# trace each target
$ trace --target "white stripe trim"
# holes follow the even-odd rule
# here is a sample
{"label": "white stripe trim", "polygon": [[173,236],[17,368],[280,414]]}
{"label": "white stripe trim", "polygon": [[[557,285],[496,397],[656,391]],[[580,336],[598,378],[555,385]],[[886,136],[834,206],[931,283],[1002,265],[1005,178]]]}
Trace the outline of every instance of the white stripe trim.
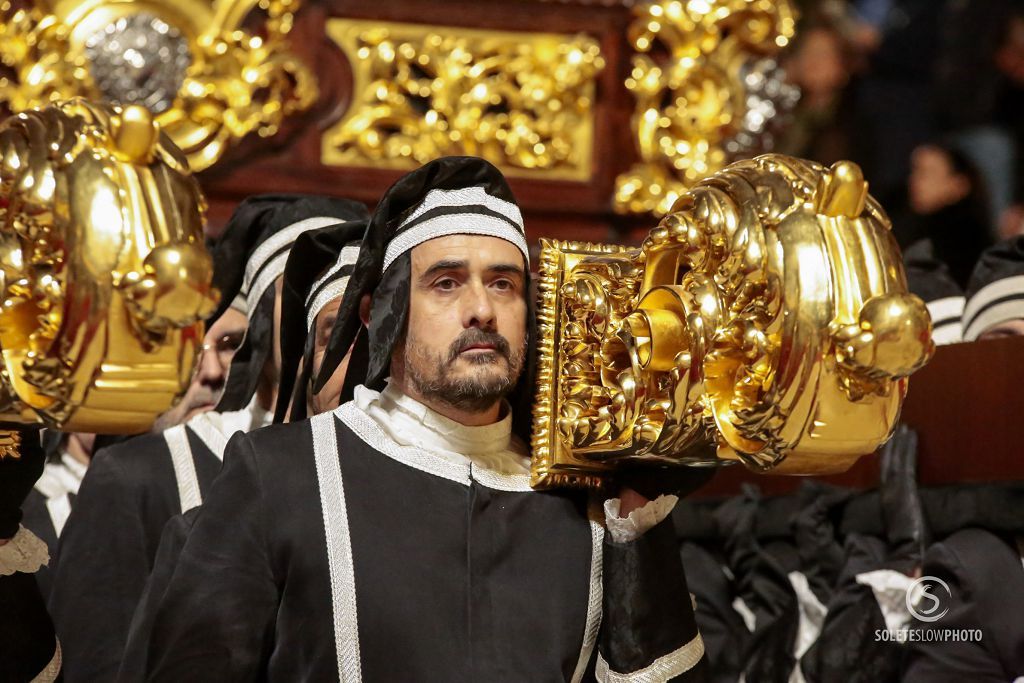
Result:
{"label": "white stripe trim", "polygon": [[281,276],[284,272],[290,252],[284,252],[275,257],[262,272],[252,289],[248,290],[247,295],[247,318],[251,321],[257,310],[258,305],[263,295],[276,279]]}
{"label": "white stripe trim", "polygon": [[438,455],[417,447],[400,445],[388,436],[378,424],[353,402],[349,401],[333,412],[356,436],[373,449],[411,468],[466,486],[474,482],[491,489],[513,492],[536,492],[529,484],[529,474],[508,474],[485,468],[471,463],[467,465],[452,462]]}
{"label": "white stripe trim", "polygon": [[656,659],[651,665],[631,673],[620,673],[612,671],[599,652],[595,676],[600,683],[659,683],[680,675],[693,668],[703,656],[705,649],[701,635],[698,633],[693,639],[679,649]]}
{"label": "white stripe trim", "polygon": [[308,308],[310,300],[316,291],[326,282],[337,275],[340,270],[346,266],[355,265],[358,259],[359,253],[359,246],[349,246],[343,248],[338,257],[337,261],[321,277],[316,280],[310,288],[305,303]]}
{"label": "white stripe trim", "polygon": [[436,189],[432,190],[426,195],[421,203],[399,226],[399,230],[429,211],[441,207],[455,207],[471,205],[481,205],[506,217],[524,231],[524,225],[520,209],[517,205],[489,194],[482,185],[450,190]]}
{"label": "white stripe trim", "polygon": [[312,432],[319,494],[323,517],[329,567],[335,644],[339,679],[340,683],[355,683],[361,680],[361,667],[354,565],[337,441],[335,418],[331,411],[313,417],[310,421]]}
{"label": "white stripe trim", "polygon": [[530,474],[514,474],[504,473],[470,464],[470,478],[480,484],[492,489],[511,492],[533,492],[534,490],[530,485]]}
{"label": "white stripe trim", "polygon": [[[968,325],[963,334],[964,341],[974,341],[989,328],[1009,320],[1024,319],[1024,293],[1020,298],[1012,299],[991,307],[975,317]],[[965,317],[965,321],[969,319]]]}
{"label": "white stripe trim", "polygon": [[467,486],[471,483],[470,467],[453,463],[427,451],[409,446],[401,446],[387,436],[377,423],[375,422],[353,402],[349,402],[336,409],[334,413],[358,437],[373,449],[414,469]]}
{"label": "white stripe trim", "polygon": [[343,296],[347,287],[350,277],[345,276],[329,284],[318,294],[313,302],[307,306],[307,332],[312,329],[315,318],[328,303],[337,298]]}
{"label": "white stripe trim", "polygon": [[963,341],[962,336],[962,326],[960,321],[958,320],[946,324],[937,326],[933,326],[932,335],[933,342],[937,345],[946,345],[959,343]]}
{"label": "white stripe trim", "polygon": [[997,280],[983,287],[971,296],[967,302],[964,312],[964,319],[969,325],[976,312],[992,301],[1011,295],[1024,293],[1024,275],[1018,275]]}
{"label": "white stripe trim", "polygon": [[223,456],[229,438],[221,432],[211,421],[207,413],[201,413],[186,423],[187,425],[216,457],[223,462]]}
{"label": "white stripe trim", "polygon": [[243,291],[248,291],[256,273],[273,254],[282,248],[294,242],[301,233],[342,222],[340,218],[325,216],[307,218],[292,224],[272,234],[256,248],[246,264]]}
{"label": "white stripe trim", "polygon": [[603,584],[603,544],[605,529],[600,520],[590,520],[592,540],[592,556],[590,576],[590,584],[586,622],[580,657],[571,680],[572,683],[579,683],[583,679],[597,640],[602,618]]}
{"label": "white stripe trim", "polygon": [[933,322],[953,318],[961,318],[964,312],[965,300],[964,296],[954,296],[950,297],[946,297],[927,302],[925,303]]}
{"label": "white stripe trim", "polygon": [[162,435],[169,449],[175,474],[182,514],[202,504],[202,499],[200,491],[194,462],[184,425],[178,425],[164,431]]}
{"label": "white stripe trim", "polygon": [[400,233],[388,244],[382,268],[382,273],[402,254],[427,241],[441,237],[458,234],[489,236],[507,240],[519,248],[525,259],[529,261],[529,250],[524,234],[503,220],[490,215],[467,213],[452,215],[441,215],[420,223],[405,231]]}

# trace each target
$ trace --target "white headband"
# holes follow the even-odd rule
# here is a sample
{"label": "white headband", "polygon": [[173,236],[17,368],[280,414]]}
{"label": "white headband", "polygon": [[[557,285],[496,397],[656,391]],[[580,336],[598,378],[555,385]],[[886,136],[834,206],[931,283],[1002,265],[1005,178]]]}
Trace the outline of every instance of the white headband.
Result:
{"label": "white headband", "polygon": [[[507,240],[519,248],[525,259],[529,260],[529,250],[526,240],[521,213],[517,205],[487,193],[483,187],[475,186],[453,190],[431,190],[416,209],[399,226],[397,234],[388,245],[385,253],[382,271],[386,270],[398,257],[418,245],[435,238],[457,234],[466,234],[496,237]],[[423,218],[426,213],[441,208],[452,209],[429,218]],[[473,210],[477,206],[486,208],[488,214]]]}
{"label": "white headband", "polygon": [[270,285],[283,274],[288,256],[288,249],[302,233],[338,223],[341,219],[325,216],[308,218],[293,224],[273,234],[255,250],[247,263],[242,291],[246,297],[249,315],[254,312],[260,299]]}
{"label": "white headband", "polygon": [[963,337],[965,341],[974,341],[988,328],[1011,319],[1024,318],[1024,275],[1018,275],[997,280],[982,288],[969,299],[965,308],[963,318],[964,333]]}

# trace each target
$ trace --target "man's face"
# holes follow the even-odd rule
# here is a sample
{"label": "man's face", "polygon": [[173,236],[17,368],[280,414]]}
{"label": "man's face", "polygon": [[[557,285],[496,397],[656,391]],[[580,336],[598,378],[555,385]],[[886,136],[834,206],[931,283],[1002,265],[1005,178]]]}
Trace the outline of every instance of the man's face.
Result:
{"label": "man's face", "polygon": [[981,340],[996,339],[1008,337],[1020,336],[1024,336],[1024,319],[1010,319],[987,328],[977,339]]}
{"label": "man's face", "polygon": [[947,154],[937,147],[923,146],[914,151],[912,157],[912,169],[909,181],[909,198],[912,209],[919,214],[925,215],[934,213],[945,207],[956,203],[968,195],[971,189],[970,184],[966,177],[956,173]]}
{"label": "man's face", "polygon": [[469,235],[454,235],[431,240],[414,248],[411,253],[411,288],[407,334],[392,363],[392,375],[401,378],[406,393],[427,403],[442,403],[468,413],[482,413],[491,408],[512,389],[522,371],[526,344],[526,307],[524,261],[521,252],[508,241],[493,237]]}
{"label": "man's face", "polygon": [[235,352],[242,342],[247,326],[247,318],[243,313],[230,307],[210,327],[205,334],[203,346],[192,381],[179,403],[158,417],[153,427],[153,432],[159,432],[178,424],[184,423],[196,415],[213,409],[219,400],[224,387],[230,365]]}
{"label": "man's face", "polygon": [[[337,297],[325,305],[317,315],[314,326],[314,347],[312,361],[312,368],[314,377],[319,373],[336,318],[342,301],[342,297]],[[323,413],[338,407],[340,395],[344,382],[351,354],[349,352],[343,359],[319,392],[310,398],[310,414],[316,414]]]}

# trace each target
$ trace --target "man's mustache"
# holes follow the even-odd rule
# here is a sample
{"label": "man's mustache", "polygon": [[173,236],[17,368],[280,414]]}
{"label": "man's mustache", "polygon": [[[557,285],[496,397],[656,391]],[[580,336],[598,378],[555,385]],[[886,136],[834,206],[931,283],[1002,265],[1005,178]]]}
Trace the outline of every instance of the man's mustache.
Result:
{"label": "man's mustache", "polygon": [[487,345],[492,347],[494,351],[510,361],[510,346],[507,340],[501,335],[495,332],[489,332],[476,328],[470,328],[463,332],[450,346],[447,362],[449,364],[455,361],[463,351],[472,346],[481,345]]}

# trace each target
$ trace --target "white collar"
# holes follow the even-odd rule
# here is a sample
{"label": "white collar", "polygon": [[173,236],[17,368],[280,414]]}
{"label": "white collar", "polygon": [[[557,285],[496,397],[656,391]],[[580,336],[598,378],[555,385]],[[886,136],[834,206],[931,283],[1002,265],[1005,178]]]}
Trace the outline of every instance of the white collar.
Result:
{"label": "white collar", "polygon": [[200,413],[186,423],[216,456],[221,459],[228,440],[237,432],[247,433],[268,425],[272,422],[273,415],[259,406],[254,396],[248,406],[242,410],[221,413],[211,412]]}
{"label": "white collar", "polygon": [[353,404],[366,414],[393,440],[402,446],[412,446],[435,454],[450,462],[462,465],[472,465],[504,474],[529,474],[529,459],[526,448],[511,434],[511,411],[505,406],[506,417],[494,424],[482,426],[466,426],[441,415],[427,406],[404,394],[390,382],[383,392],[377,392],[360,385],[355,388]]}
{"label": "white collar", "polygon": [[44,466],[44,471],[33,487],[48,499],[55,498],[69,493],[77,495],[80,484],[86,472],[88,465],[77,460],[67,452],[62,451],[59,462],[47,462]]}

